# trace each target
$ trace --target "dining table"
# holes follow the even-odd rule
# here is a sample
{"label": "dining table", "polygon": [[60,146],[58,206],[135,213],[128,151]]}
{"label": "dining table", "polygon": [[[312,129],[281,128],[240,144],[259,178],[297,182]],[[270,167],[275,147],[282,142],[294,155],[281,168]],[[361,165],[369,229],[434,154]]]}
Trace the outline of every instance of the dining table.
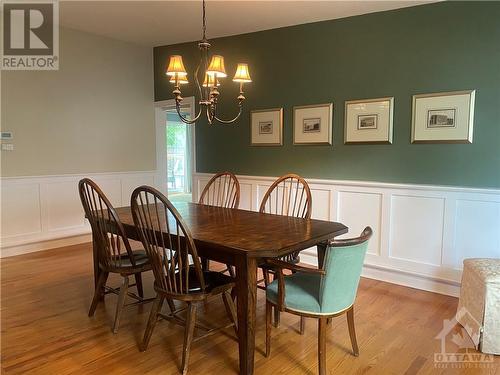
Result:
{"label": "dining table", "polygon": [[[319,265],[323,261],[328,242],[337,236],[347,233],[348,228],[341,223],[321,220],[300,218],[262,213],[240,209],[225,208],[186,202],[173,202],[189,229],[200,257],[234,266],[236,273],[235,283],[237,303],[239,359],[239,374],[254,374],[255,334],[257,291],[257,268],[267,258],[275,258],[313,247],[317,247]],[[141,241],[134,224],[131,207],[119,207],[116,211],[129,239]],[[94,241],[94,277],[97,281],[98,267],[96,253],[96,246]]]}

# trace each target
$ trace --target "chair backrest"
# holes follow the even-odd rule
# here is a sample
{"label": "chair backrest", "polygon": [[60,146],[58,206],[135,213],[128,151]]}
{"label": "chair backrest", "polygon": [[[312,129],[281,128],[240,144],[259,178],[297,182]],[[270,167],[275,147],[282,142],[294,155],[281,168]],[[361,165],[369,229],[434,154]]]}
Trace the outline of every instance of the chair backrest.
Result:
{"label": "chair backrest", "polygon": [[330,313],[339,312],[351,306],[354,302],[356,295],[364,260],[368,245],[368,241],[373,233],[371,227],[366,227],[360,236],[352,239],[338,240],[332,241],[326,251],[323,268],[327,272],[322,278],[319,295],[321,307],[321,311]]}
{"label": "chair backrest", "polygon": [[167,198],[159,191],[149,186],[140,186],[133,191],[131,199],[131,206],[134,222],[151,264],[155,279],[155,285],[164,292],[180,299],[188,299],[189,294],[205,292],[205,283],[200,260],[197,254],[196,248],[190,232],[177,210]]}
{"label": "chair backrest", "polygon": [[199,204],[202,204],[230,208],[238,208],[240,197],[240,185],[235,175],[229,172],[221,172],[212,177],[203,190],[199,200]]}
{"label": "chair backrest", "polygon": [[260,207],[259,212],[263,213],[267,213],[285,216],[290,216],[302,218],[310,218],[312,210],[312,196],[307,182],[301,177],[295,174],[287,174],[277,179],[269,188],[263,198]]}
{"label": "chair backrest", "polygon": [[87,218],[91,226],[93,237],[96,244],[97,253],[99,264],[103,267],[109,269],[120,268],[126,259],[128,266],[134,266],[135,262],[129,242],[122,224],[114,208],[109,200],[95,182],[88,178],[85,178],[79,181],[79,194]]}

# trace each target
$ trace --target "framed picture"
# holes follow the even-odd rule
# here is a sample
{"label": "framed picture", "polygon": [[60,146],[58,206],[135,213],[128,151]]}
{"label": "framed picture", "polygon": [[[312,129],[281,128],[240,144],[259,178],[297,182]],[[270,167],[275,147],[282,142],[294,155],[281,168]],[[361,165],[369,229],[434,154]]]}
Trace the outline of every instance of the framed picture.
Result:
{"label": "framed picture", "polygon": [[332,144],[332,127],[333,103],[328,103],[326,104],[303,106],[295,106],[293,110],[294,112],[293,118],[294,120],[294,134],[293,141],[295,145],[312,144]]}
{"label": "framed picture", "polygon": [[383,98],[345,101],[344,131],[344,144],[358,144],[362,143],[379,144],[391,144],[393,136],[393,117],[394,97]]}
{"label": "framed picture", "polygon": [[283,112],[283,108],[274,108],[276,109],[257,110],[251,111],[250,115],[251,137],[251,146],[278,146],[282,145],[282,132]]}
{"label": "framed picture", "polygon": [[473,133],[473,123],[475,94],[475,90],[413,95],[412,118],[412,143],[472,143]]}

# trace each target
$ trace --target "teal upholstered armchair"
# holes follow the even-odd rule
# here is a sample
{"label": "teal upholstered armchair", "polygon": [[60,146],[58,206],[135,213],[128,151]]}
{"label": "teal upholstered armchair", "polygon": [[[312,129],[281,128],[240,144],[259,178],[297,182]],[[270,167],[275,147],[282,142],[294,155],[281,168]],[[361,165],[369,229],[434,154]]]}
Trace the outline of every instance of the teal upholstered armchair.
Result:
{"label": "teal upholstered armchair", "polygon": [[[304,317],[311,317],[318,318],[319,324],[318,352],[319,364],[319,375],[326,374],[326,356],[325,352],[326,338],[326,326],[330,318],[346,313],[349,331],[355,357],[359,354],[354,327],[354,303],[364,260],[368,245],[368,241],[372,234],[371,228],[367,226],[358,238],[331,241],[326,250],[323,263],[319,269],[308,268],[295,265],[278,260],[272,259],[267,262],[277,270],[277,279],[267,286],[266,297],[266,356],[270,355],[271,310],[274,305],[281,311],[287,312]],[[283,276],[283,269],[288,269],[296,272],[290,275]],[[303,332],[303,323],[301,323],[301,332]]]}

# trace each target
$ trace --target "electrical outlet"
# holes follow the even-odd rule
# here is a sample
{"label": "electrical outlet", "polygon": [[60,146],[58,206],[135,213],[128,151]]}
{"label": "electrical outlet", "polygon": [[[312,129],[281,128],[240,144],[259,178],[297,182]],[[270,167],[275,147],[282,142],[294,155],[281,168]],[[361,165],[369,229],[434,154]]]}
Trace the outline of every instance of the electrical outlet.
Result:
{"label": "electrical outlet", "polygon": [[14,144],[8,143],[3,143],[1,146],[1,150],[4,151],[13,151],[14,149]]}
{"label": "electrical outlet", "polygon": [[12,140],[13,138],[13,132],[9,131],[2,131],[1,134],[0,139],[3,140]]}

